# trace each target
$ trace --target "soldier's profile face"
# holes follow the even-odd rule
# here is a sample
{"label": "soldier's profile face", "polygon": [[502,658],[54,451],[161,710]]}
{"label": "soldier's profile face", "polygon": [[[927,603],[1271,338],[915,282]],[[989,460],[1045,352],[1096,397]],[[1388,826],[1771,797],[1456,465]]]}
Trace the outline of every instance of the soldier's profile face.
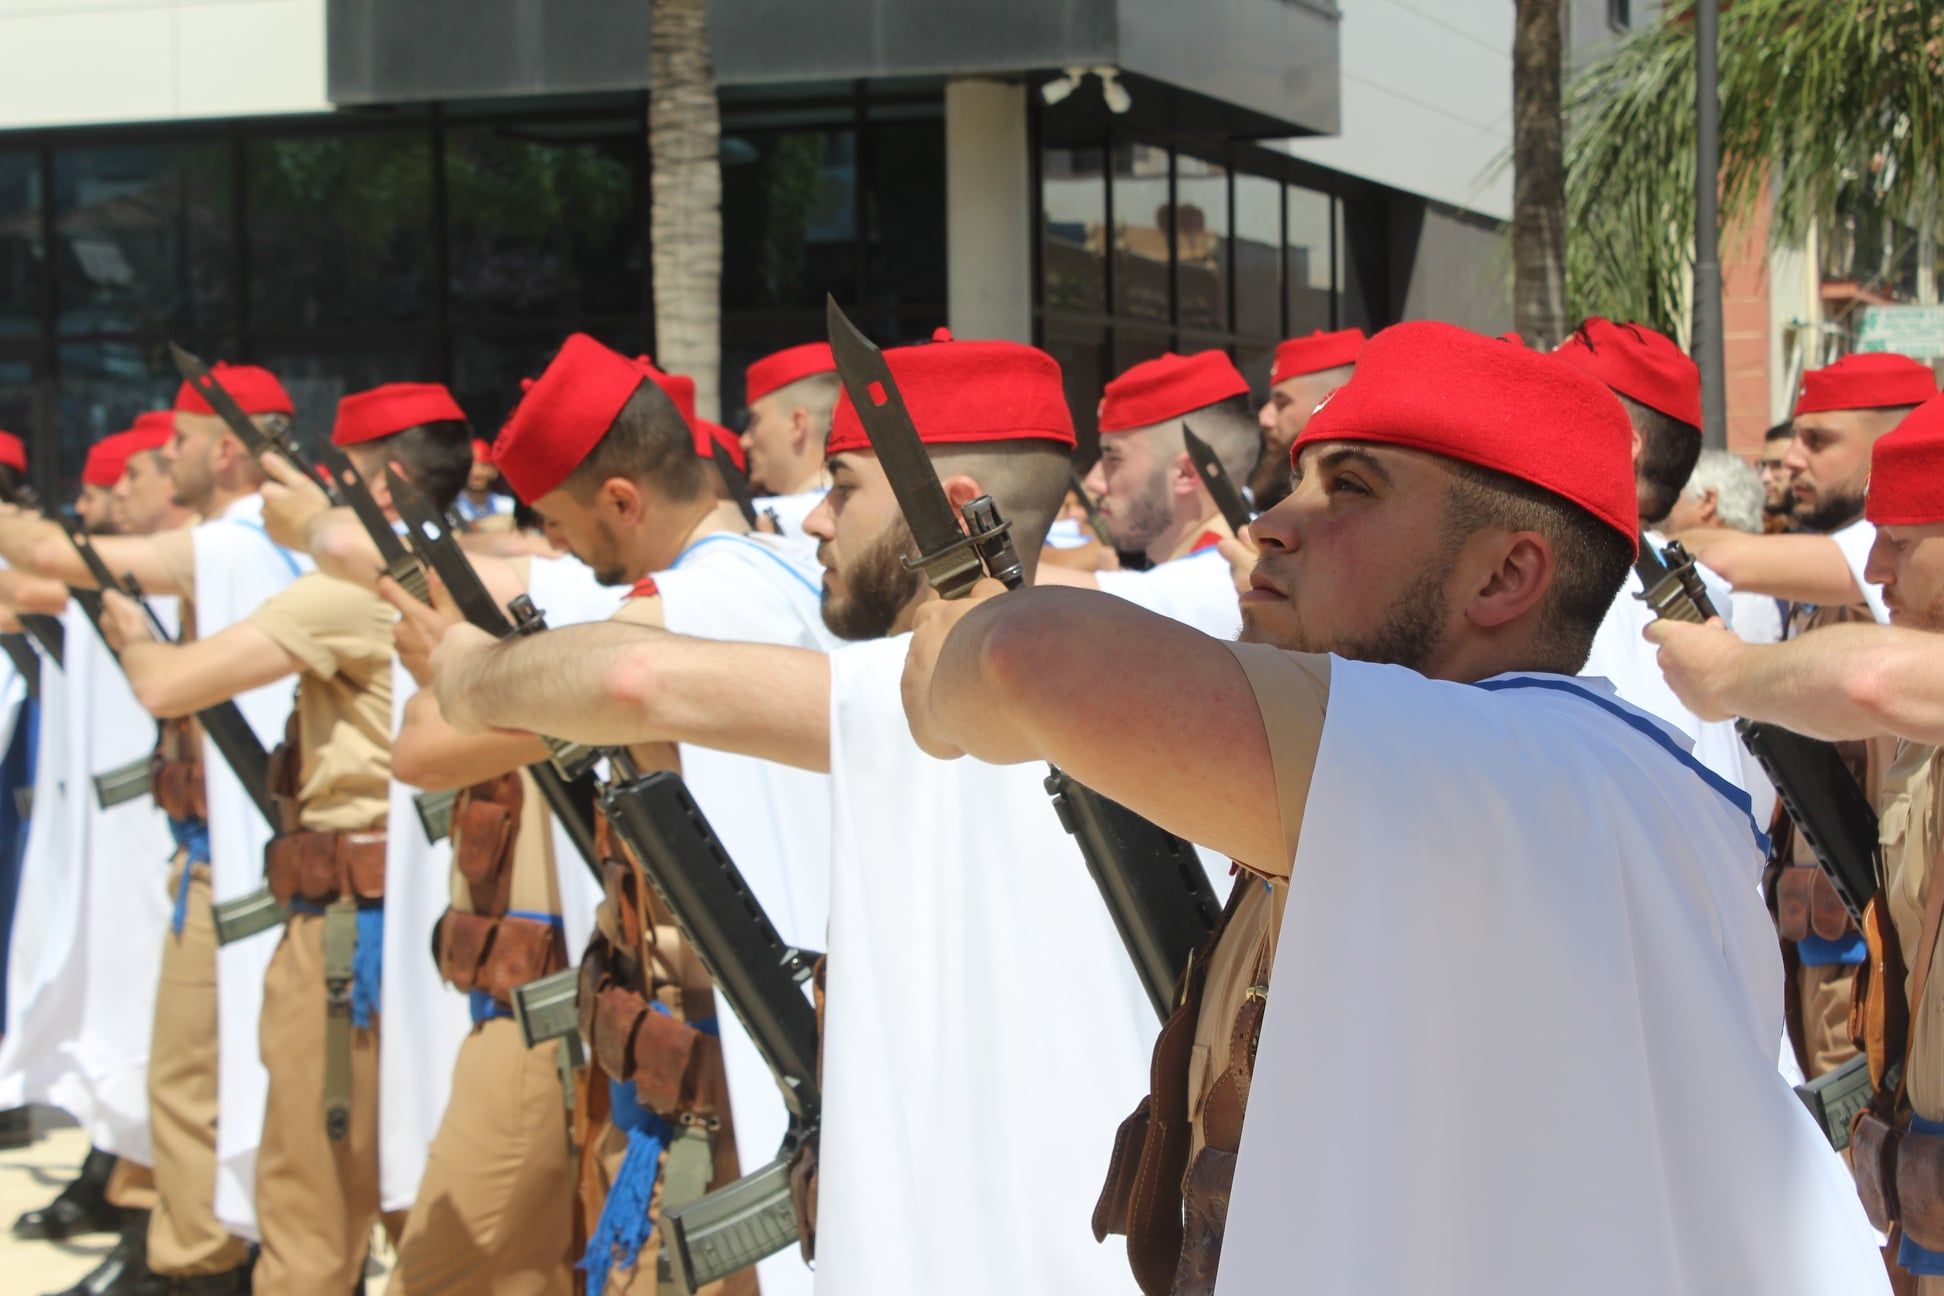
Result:
{"label": "soldier's profile face", "polygon": [[1795,421],[1793,438],[1782,462],[1790,477],[1792,512],[1799,523],[1810,530],[1824,532],[1836,529],[1859,514],[1868,478],[1873,435],[1886,421],[1878,411],[1830,411],[1798,415]]}
{"label": "soldier's profile face", "polygon": [[175,417],[175,436],[170,447],[170,474],[175,493],[174,503],[201,512],[207,507],[215,486],[215,457],[217,441],[226,431],[215,415],[177,413]]}
{"label": "soldier's profile face", "polygon": [[740,439],[748,461],[748,474],[752,487],[773,494],[786,493],[795,483],[780,479],[788,474],[780,470],[786,462],[791,422],[789,411],[780,407],[774,392],[759,398],[750,405],[748,420]]}
{"label": "soldier's profile face", "polygon": [[1865,579],[1882,585],[1883,597],[1894,625],[1944,632],[1944,522],[1925,525],[1880,525],[1865,570]]}
{"label": "soldier's profile face", "polygon": [[1172,522],[1172,511],[1166,478],[1169,463],[1156,453],[1154,442],[1156,429],[1139,429],[1102,437],[1100,457],[1086,483],[1095,494],[1102,516],[1117,549],[1136,552],[1146,548]]}
{"label": "soldier's profile face", "polygon": [[922,588],[922,576],[905,568],[901,559],[913,552],[913,542],[883,468],[874,454],[854,450],[830,458],[831,488],[805,521],[805,532],[819,541],[818,558],[825,570],[822,592],[822,613],[827,626],[840,637],[852,640],[879,638],[891,633]]}
{"label": "soldier's profile face", "polygon": [[157,452],[144,452],[131,457],[114,491],[115,510],[119,527],[127,534],[146,535],[158,530],[173,500],[173,486],[165,460]]}

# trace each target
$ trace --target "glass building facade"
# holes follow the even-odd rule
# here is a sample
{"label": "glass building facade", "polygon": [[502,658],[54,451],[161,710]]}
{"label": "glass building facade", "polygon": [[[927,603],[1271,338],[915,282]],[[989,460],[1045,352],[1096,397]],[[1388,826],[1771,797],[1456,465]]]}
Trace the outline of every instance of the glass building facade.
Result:
{"label": "glass building facade", "polygon": [[[30,439],[34,478],[46,496],[70,494],[89,443],[170,400],[177,385],[165,344],[172,339],[207,357],[252,360],[275,368],[297,399],[301,434],[324,436],[339,395],[390,380],[446,380],[482,431],[498,427],[528,377],[569,330],[584,330],[629,353],[654,351],[644,96],[523,108],[446,109],[0,136],[0,426]],[[836,292],[879,337],[923,336],[945,318],[945,189],[942,97],[934,90],[888,95],[830,87],[723,95],[723,401],[735,417],[741,367],[767,350],[822,336],[824,293]]]}

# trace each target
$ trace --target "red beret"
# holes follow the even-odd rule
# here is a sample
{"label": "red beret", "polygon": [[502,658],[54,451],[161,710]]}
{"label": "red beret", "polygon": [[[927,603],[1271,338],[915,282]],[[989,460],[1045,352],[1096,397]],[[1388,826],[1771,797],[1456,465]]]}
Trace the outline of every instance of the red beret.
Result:
{"label": "red beret", "polygon": [[150,410],[144,414],[138,414],[123,435],[129,438],[129,455],[137,455],[146,450],[159,450],[175,439],[175,410]]}
{"label": "red beret", "polygon": [[709,429],[715,426],[700,419],[697,412],[695,381],[688,376],[668,373],[659,369],[646,355],[635,357],[635,363],[669,398],[689,428],[694,449],[698,457],[706,459],[712,456],[713,436]]}
{"label": "red beret", "polygon": [[1160,424],[1249,391],[1248,383],[1224,352],[1212,349],[1186,356],[1170,353],[1134,365],[1106,384],[1098,409],[1098,431],[1105,436]]}
{"label": "red beret", "polygon": [[1677,344],[1656,330],[1634,323],[1616,324],[1600,317],[1590,318],[1553,351],[1557,357],[1592,375],[1616,392],[1699,431],[1702,420],[1699,367]]}
{"label": "red beret", "polygon": [[1638,544],[1638,511],[1631,446],[1632,426],[1618,400],[1597,380],[1544,354],[1439,322],[1412,322],[1379,331],[1361,351],[1354,376],[1321,403],[1291,449],[1292,465],[1302,447],[1317,442],[1369,442],[1407,447],[1466,462],[1530,482],[1581,507]]}
{"label": "red beret", "polygon": [[475,462],[490,463],[492,459],[492,448],[488,442],[480,438],[474,438],[471,442],[471,451]]}
{"label": "red beret", "polygon": [[101,488],[112,488],[119,480],[128,459],[135,451],[130,432],[126,431],[108,435],[89,447],[80,478],[85,485]]}
{"label": "red beret", "polygon": [[18,437],[0,430],[0,466],[11,467],[24,473],[27,467],[24,443]]}
{"label": "red beret", "polygon": [[1904,418],[1893,430],[1879,438],[1873,447],[1865,516],[1876,525],[1923,525],[1944,522],[1944,396],[1933,397]]}
{"label": "red beret", "polygon": [[[247,415],[278,414],[293,415],[295,411],[290,397],[280,381],[268,369],[246,365],[230,365],[219,362],[211,367],[212,374]],[[184,382],[178,390],[174,404],[174,412],[204,415],[214,414],[213,408],[195,388]]]}
{"label": "red beret", "polygon": [[757,399],[801,379],[820,374],[833,373],[836,367],[831,349],[827,342],[813,342],[785,349],[761,358],[746,368],[745,405],[752,405]]}
{"label": "red beret", "polygon": [[1367,336],[1359,327],[1331,332],[1316,331],[1307,336],[1283,341],[1276,350],[1270,381],[1272,387],[1291,378],[1354,364]]}
{"label": "red beret", "polygon": [[1794,414],[1901,407],[1924,404],[1939,392],[1936,379],[1929,367],[1900,353],[1882,352],[1851,354],[1826,367],[1804,373]]}
{"label": "red beret", "polygon": [[331,439],[333,446],[342,447],[359,444],[391,436],[411,428],[439,422],[465,422],[465,415],[445,386],[437,383],[391,383],[341,398]]}
{"label": "red beret", "polygon": [[746,458],[740,439],[735,432],[725,426],[704,420],[698,420],[698,425],[708,440],[708,456],[713,459],[713,447],[721,445],[739,472],[747,472]]}
{"label": "red beret", "polygon": [[510,488],[527,505],[554,490],[592,451],[645,378],[637,364],[582,333],[570,334],[538,380],[531,381],[494,445],[493,460]]}
{"label": "red beret", "polygon": [[[1009,341],[955,341],[947,329],[939,328],[930,344],[894,348],[883,353],[923,443],[954,444],[1050,439],[1070,449],[1077,444],[1057,362],[1042,350]],[[840,392],[826,446],[826,456],[872,448],[847,390]]]}

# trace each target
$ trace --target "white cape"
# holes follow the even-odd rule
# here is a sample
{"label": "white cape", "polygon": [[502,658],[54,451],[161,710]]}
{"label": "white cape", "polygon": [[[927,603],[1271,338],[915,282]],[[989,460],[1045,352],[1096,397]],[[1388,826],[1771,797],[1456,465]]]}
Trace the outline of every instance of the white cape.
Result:
{"label": "white cape", "polygon": [[[23,895],[35,896],[34,937],[42,951],[15,1014],[23,1019],[0,1046],[0,1094],[14,1102],[36,1100],[62,1107],[86,1128],[95,1147],[146,1165],[151,1160],[146,1073],[164,929],[171,907],[162,874],[173,848],[166,819],[147,796],[102,812],[93,793],[93,776],[144,757],[154,748],[155,723],[137,704],[122,672],[77,603],[71,602],[63,617],[65,670],[46,667],[42,678],[57,694],[43,725],[59,725],[59,736],[42,754],[53,759],[59,790],[52,790],[44,814],[49,822],[23,872]],[[157,614],[173,630],[176,600],[154,599]]]}
{"label": "white cape", "polygon": [[[219,1031],[217,1180],[214,1208],[218,1219],[239,1236],[258,1237],[254,1205],[254,1170],[268,1084],[257,1044],[264,974],[282,932],[278,927],[219,949],[217,962]],[[309,562],[271,543],[261,525],[262,497],[249,494],[220,517],[193,527],[197,635],[207,639],[245,618],[309,567]],[[205,738],[204,751],[213,898],[219,902],[247,895],[263,886],[263,852],[272,832],[213,743]],[[281,740],[294,697],[293,683],[286,678],[234,698],[268,753]]]}
{"label": "white cape", "polygon": [[805,536],[803,523],[822,501],[828,488],[818,487],[811,490],[784,495],[755,497],[753,504],[759,514],[770,512],[775,514],[782,536],[802,540]]}
{"label": "white cape", "polygon": [[1120,1122],[1145,1093],[1156,1018],[1092,880],[1043,791],[1044,766],[933,761],[911,739],[898,689],[909,636],[839,648],[831,657],[832,862],[830,959],[827,971],[817,1290],[839,1296],[985,1296],[998,1292],[1060,1296],[1135,1290],[1122,1248],[1095,1245],[1089,1224]]}
{"label": "white cape", "polygon": [[[684,781],[783,940],[799,948],[822,950],[828,921],[830,792],[827,776],[684,743],[679,750]],[[667,630],[712,639],[775,644],[826,651],[832,642],[820,613],[820,571],[812,547],[802,541],[768,536],[709,535],[691,546],[668,571],[654,573]],[[788,1120],[774,1077],[739,1020],[721,1004],[718,1023],[742,1172],[758,1169],[777,1155]],[[795,1248],[786,1248],[756,1266],[764,1296],[810,1292],[813,1278]]]}
{"label": "white cape", "polygon": [[[1302,834],[1263,1028],[1221,1257],[1220,1291],[1486,1296],[1569,1291],[1579,1296],[1673,1293],[1853,1294],[1887,1292],[1884,1268],[1846,1170],[1775,1068],[1782,973],[1771,920],[1749,883],[1761,850],[1748,816],[1649,721],[1581,683],[1554,676],[1505,677],[1478,687],[1429,681],[1399,668],[1337,660]],[[1411,788],[1407,815],[1386,789]]]}
{"label": "white cape", "polygon": [[1229,561],[1212,547],[1139,571],[1105,571],[1095,575],[1101,589],[1151,611],[1191,626],[1218,639],[1233,642],[1242,628],[1238,597]]}

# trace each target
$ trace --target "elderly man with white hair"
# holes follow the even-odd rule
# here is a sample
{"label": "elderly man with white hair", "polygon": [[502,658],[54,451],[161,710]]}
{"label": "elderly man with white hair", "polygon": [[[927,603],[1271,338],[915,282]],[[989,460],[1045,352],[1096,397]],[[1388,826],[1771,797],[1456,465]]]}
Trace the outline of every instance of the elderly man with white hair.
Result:
{"label": "elderly man with white hair", "polygon": [[[1722,527],[1757,534],[1763,531],[1764,488],[1759,473],[1742,458],[1722,449],[1703,449],[1686,484],[1662,528],[1674,536],[1695,528]],[[1749,642],[1772,643],[1781,641],[1786,606],[1774,597],[1752,592],[1736,592],[1731,596],[1729,614],[1739,636]]]}

